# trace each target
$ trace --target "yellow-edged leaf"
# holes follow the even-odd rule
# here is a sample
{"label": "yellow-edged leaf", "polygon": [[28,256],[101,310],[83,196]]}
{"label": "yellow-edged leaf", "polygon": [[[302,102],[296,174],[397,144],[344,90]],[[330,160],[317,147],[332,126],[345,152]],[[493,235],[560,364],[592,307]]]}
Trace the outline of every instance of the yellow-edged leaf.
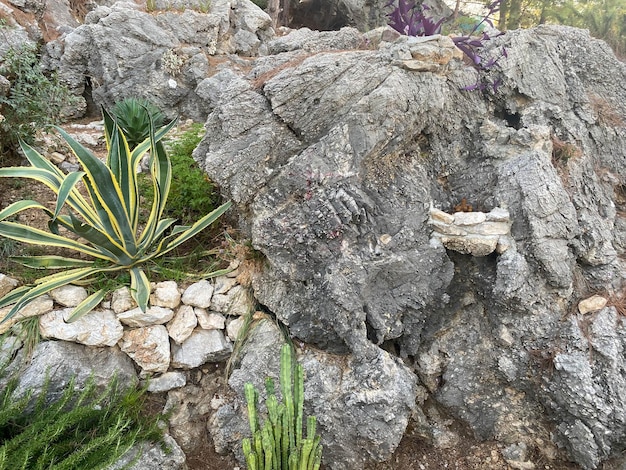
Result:
{"label": "yellow-edged leaf", "polygon": [[106,291],[101,289],[94,293],[89,296],[80,303],[72,312],[67,320],[68,323],[72,323],[80,318],[84,315],[90,312],[99,305],[106,295]]}
{"label": "yellow-edged leaf", "polygon": [[143,270],[135,266],[134,268],[130,269],[131,281],[131,289],[130,289],[132,298],[136,301],[142,312],[146,311],[150,293],[150,284],[148,279]]}

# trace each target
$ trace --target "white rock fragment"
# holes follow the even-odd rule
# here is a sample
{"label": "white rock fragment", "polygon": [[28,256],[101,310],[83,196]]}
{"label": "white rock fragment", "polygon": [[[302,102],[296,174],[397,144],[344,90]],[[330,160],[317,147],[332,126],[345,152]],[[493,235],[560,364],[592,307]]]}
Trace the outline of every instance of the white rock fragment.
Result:
{"label": "white rock fragment", "polygon": [[242,285],[236,285],[229,290],[226,294],[218,294],[213,296],[211,306],[211,310],[217,312],[235,316],[245,315],[250,312],[251,304],[247,291]]}
{"label": "white rock fragment", "polygon": [[606,306],[607,302],[606,298],[599,295],[594,295],[586,299],[582,300],[578,303],[578,309],[581,314],[585,314],[594,312],[598,311],[602,309]]}
{"label": "white rock fragment", "polygon": [[459,225],[473,225],[483,223],[486,219],[486,215],[482,212],[456,212],[454,215],[454,224]]}
{"label": "white rock fragment", "polygon": [[198,323],[194,308],[188,305],[182,305],[176,312],[172,320],[167,325],[168,334],[176,343],[180,344],[186,340],[191,335]]}
{"label": "white rock fragment", "polygon": [[435,208],[431,208],[430,211],[430,216],[434,221],[438,221],[443,223],[446,224],[452,224],[454,221],[454,215],[449,214],[445,212]]}
{"label": "white rock fragment", "polygon": [[221,331],[215,330],[210,330],[196,329],[188,339],[180,345],[172,344],[172,366],[177,368],[188,369],[192,369],[198,367],[207,362],[217,362],[226,359],[232,351],[231,343],[227,342]]}
{"label": "white rock fragment", "polygon": [[194,311],[197,317],[198,323],[202,329],[210,330],[214,329],[219,330],[225,329],[225,317],[218,313],[213,312],[209,312],[205,309],[195,308]]}
{"label": "white rock fragment", "polygon": [[0,273],[0,297],[2,297],[15,288],[19,285],[19,282],[15,279],[5,275],[5,274]]}
{"label": "white rock fragment", "polygon": [[186,378],[184,373],[179,371],[169,371],[171,372],[166,372],[159,376],[151,378],[149,381],[147,391],[155,393],[166,392],[176,388],[182,387],[186,385]]}
{"label": "white rock fragment", "polygon": [[72,307],[53,311],[40,316],[39,323],[41,336],[45,338],[52,338],[79,343],[90,346],[113,346],[123,337],[123,327],[112,311],[108,310],[95,310],[83,316],[77,320],[71,323],[66,322],[74,310]]}
{"label": "white rock fragment", "polygon": [[478,225],[472,229],[472,233],[483,235],[507,235],[510,231],[510,227],[509,223],[505,222],[494,222],[486,221]]}
{"label": "white rock fragment", "polygon": [[190,305],[194,307],[206,308],[210,308],[214,289],[212,284],[209,281],[203,280],[190,285],[184,292],[182,298],[182,302],[187,305]]}
{"label": "white rock fragment", "polygon": [[180,304],[181,298],[181,294],[175,281],[165,281],[156,284],[153,294],[150,297],[150,304],[153,306],[158,306],[173,309],[177,308]]}
{"label": "white rock fragment", "polygon": [[132,297],[130,291],[128,287],[122,287],[122,288],[115,290],[112,295],[111,306],[112,310],[116,313],[120,313],[125,312],[131,310],[137,306],[137,304]]}
{"label": "white rock fragment", "polygon": [[126,325],[132,327],[141,327],[155,325],[160,325],[166,323],[172,319],[174,315],[174,311],[172,309],[155,306],[149,306],[144,313],[139,307],[134,309],[124,312],[118,314],[119,320]]}
{"label": "white rock fragment", "polygon": [[225,294],[233,287],[237,284],[237,280],[233,278],[225,276],[220,276],[215,278],[214,283],[214,290],[213,294]]}
{"label": "white rock fragment", "polygon": [[[34,316],[42,315],[53,310],[53,301],[47,294],[34,299],[31,303],[28,304],[19,311],[10,319],[1,323],[0,324],[0,334],[1,334],[7,331],[15,324],[22,319]],[[12,306],[8,306],[0,309],[0,320],[4,319],[11,310]]]}
{"label": "white rock fragment", "polygon": [[476,256],[485,256],[495,251],[498,241],[498,236],[492,236],[467,235],[469,236],[442,236],[441,241],[446,248],[461,253]]}
{"label": "white rock fragment", "polygon": [[486,214],[486,220],[496,222],[510,222],[510,215],[508,210],[500,207],[496,207]]}
{"label": "white rock fragment", "polygon": [[50,295],[55,302],[65,307],[75,307],[88,297],[87,291],[84,287],[72,285],[66,285],[50,291]]}
{"label": "white rock fragment", "polygon": [[245,317],[241,316],[229,322],[226,327],[226,331],[229,339],[234,342],[236,341],[238,337],[242,327],[245,322]]}
{"label": "white rock fragment", "polygon": [[169,338],[166,327],[162,325],[157,325],[125,331],[122,338],[118,344],[121,350],[127,354],[146,372],[166,372],[169,367],[171,356]]}

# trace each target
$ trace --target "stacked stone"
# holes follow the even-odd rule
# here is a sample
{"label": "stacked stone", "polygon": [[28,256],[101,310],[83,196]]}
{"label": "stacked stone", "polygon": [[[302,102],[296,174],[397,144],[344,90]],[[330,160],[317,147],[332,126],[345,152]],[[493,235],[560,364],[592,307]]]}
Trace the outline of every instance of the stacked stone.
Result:
{"label": "stacked stone", "polygon": [[[153,391],[162,391],[185,385],[185,375],[180,369],[189,370],[210,362],[219,362],[228,358],[246,315],[252,310],[253,303],[246,289],[237,282],[236,271],[230,275],[217,277],[213,280],[203,280],[182,288],[173,280],[153,284],[148,309],[143,313],[133,300],[127,286],[114,291],[110,301],[106,301],[91,312],[71,323],[66,322],[75,308],[89,294],[83,287],[71,285],[64,286],[36,299],[17,315],[17,319],[39,315],[41,337],[74,342],[90,346],[103,347],[117,346],[131,358],[141,369],[141,375],[145,377],[152,376],[149,388]],[[18,283],[6,276],[1,276],[0,287],[14,288]],[[9,308],[0,309],[0,318],[8,313]],[[5,331],[13,322],[6,322],[3,326]]]}
{"label": "stacked stone", "polygon": [[511,223],[508,210],[501,208],[495,208],[488,213],[478,212],[457,212],[452,215],[435,208],[431,208],[429,223],[433,229],[432,239],[441,243],[447,249],[475,256],[484,256],[496,252],[500,255],[513,246],[513,241],[510,235]]}

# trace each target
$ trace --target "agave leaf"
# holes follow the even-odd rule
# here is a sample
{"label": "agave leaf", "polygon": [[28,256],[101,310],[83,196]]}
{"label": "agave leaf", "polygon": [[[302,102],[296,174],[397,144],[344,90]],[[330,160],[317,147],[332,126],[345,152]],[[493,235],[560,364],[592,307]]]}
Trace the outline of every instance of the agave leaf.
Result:
{"label": "agave leaf", "polygon": [[46,255],[44,256],[12,256],[10,259],[24,266],[36,269],[58,269],[72,267],[85,267],[94,265],[92,261],[82,260],[76,259],[53,255]]}
{"label": "agave leaf", "polygon": [[119,235],[125,249],[134,255],[135,238],[132,232],[129,216],[122,191],[111,170],[88,150],[76,141],[62,129],[57,127],[58,131],[68,143],[85,171],[88,182],[87,186],[95,205],[94,196],[108,216],[115,232]]}
{"label": "agave leaf", "polygon": [[18,301],[22,296],[26,292],[30,290],[33,286],[22,286],[12,290],[0,299],[0,309],[6,306],[14,303]]}
{"label": "agave leaf", "polygon": [[20,141],[20,145],[26,157],[33,167],[43,170],[45,170],[56,176],[60,179],[62,179],[64,175],[61,170],[57,167],[50,161],[44,157],[37,151],[34,148],[22,141]]}
{"label": "agave leaf", "polygon": [[44,184],[56,193],[58,190],[62,182],[62,178],[57,176],[48,170],[31,167],[7,167],[0,169],[0,177],[11,177],[32,179],[40,182]]}
{"label": "agave leaf", "polygon": [[[132,263],[133,259],[131,255],[121,245],[116,238],[112,237],[108,232],[98,230],[88,224],[84,224],[70,213],[70,222],[66,227],[92,244],[94,248],[102,254],[101,258],[107,259],[113,263],[124,265]],[[64,217],[63,221],[67,220]]]}
{"label": "agave leaf", "polygon": [[28,289],[19,299],[0,323],[4,322],[10,319],[22,309],[36,298],[54,289],[71,283],[80,279],[102,271],[102,268],[76,268],[61,273],[57,273],[37,280],[37,284]]}
{"label": "agave leaf", "polygon": [[228,201],[200,219],[184,232],[173,240],[168,242],[163,249],[151,256],[150,257],[160,256],[172,250],[191,238],[214,222],[231,207],[232,202]]}
{"label": "agave leaf", "polygon": [[63,248],[67,248],[93,256],[97,258],[104,258],[100,252],[88,246],[70,239],[57,235],[45,232],[35,228],[12,222],[0,221],[0,235],[18,241],[30,244],[54,246]]}
{"label": "agave leaf", "polygon": [[72,172],[67,175],[63,181],[58,191],[56,205],[53,217],[53,220],[59,216],[60,212],[71,192],[82,178],[86,174],[83,172]]}
{"label": "agave leaf", "polygon": [[150,284],[148,279],[143,270],[137,267],[133,267],[130,271],[131,279],[131,295],[143,312],[146,311],[150,293]]}
{"label": "agave leaf", "polygon": [[155,141],[154,132],[151,132],[150,137],[152,145],[151,148],[151,163],[150,163],[154,197],[149,217],[143,232],[140,237],[139,241],[139,245],[146,246],[146,240],[155,240],[154,235],[156,231],[163,213],[171,185],[171,163],[165,152],[164,148],[160,143]]}
{"label": "agave leaf", "polygon": [[22,200],[11,204],[1,211],[0,212],[0,221],[12,216],[24,210],[33,208],[38,209],[42,209],[49,212],[47,208],[38,202],[33,200]]}
{"label": "agave leaf", "polygon": [[67,320],[67,323],[71,323],[77,320],[97,307],[104,298],[106,294],[105,290],[101,289],[94,293],[89,296],[80,303],[72,312]]}

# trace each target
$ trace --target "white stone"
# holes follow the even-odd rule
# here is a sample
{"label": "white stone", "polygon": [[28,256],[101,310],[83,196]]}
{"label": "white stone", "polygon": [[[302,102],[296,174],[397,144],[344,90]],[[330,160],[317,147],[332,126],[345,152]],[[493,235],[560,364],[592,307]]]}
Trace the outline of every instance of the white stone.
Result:
{"label": "white stone", "polygon": [[498,254],[502,254],[514,246],[514,241],[511,236],[506,235],[508,236],[501,236],[498,238],[498,242],[496,247],[496,251]]}
{"label": "white stone", "polygon": [[506,235],[510,233],[510,224],[507,222],[492,222],[486,221],[482,223],[468,228],[467,229],[471,233],[487,235]]}
{"label": "white stone", "polygon": [[220,294],[214,295],[211,304],[211,310],[217,312],[235,316],[247,315],[251,307],[251,303],[246,289],[242,285],[237,285],[230,289],[227,294]]}
{"label": "white stone", "polygon": [[459,225],[472,225],[481,223],[486,220],[486,215],[482,212],[455,212],[454,215],[454,224]]}
{"label": "white stone", "polygon": [[193,307],[186,305],[182,305],[176,312],[172,320],[167,325],[168,334],[176,343],[180,344],[186,340],[192,333],[197,325],[197,318]]}
{"label": "white stone", "polygon": [[113,346],[122,338],[123,332],[123,327],[112,311],[108,310],[95,310],[90,312],[73,322],[67,324],[67,320],[74,310],[72,307],[53,311],[41,316],[39,320],[40,332],[43,338],[54,338],[66,341],[70,341],[90,346]]}
{"label": "white stone", "polygon": [[[42,315],[53,310],[53,301],[47,294],[42,296],[38,297],[24,307],[19,311],[10,319],[1,323],[0,324],[0,334],[1,334],[7,331],[15,324],[22,319],[34,316]],[[8,306],[0,309],[0,321],[6,317],[13,306]]]}
{"label": "white stone", "polygon": [[213,294],[225,294],[233,287],[237,284],[237,280],[233,278],[225,276],[220,276],[215,278],[214,283],[214,290]]}
{"label": "white stone", "polygon": [[186,378],[184,373],[179,371],[172,371],[170,372],[166,372],[159,376],[151,378],[149,381],[147,390],[150,392],[157,393],[166,392],[173,389],[182,387],[186,385]]}
{"label": "white stone", "polygon": [[599,295],[594,295],[586,299],[582,300],[578,303],[578,309],[581,314],[591,313],[602,309],[606,306],[607,302],[606,298]]}
{"label": "white stone", "polygon": [[227,277],[236,278],[240,273],[240,272],[239,268],[241,263],[238,259],[233,259],[229,264],[228,268],[226,268],[230,271],[226,274]]}
{"label": "white stone", "polygon": [[218,313],[213,312],[209,312],[205,309],[195,308],[194,311],[196,315],[199,324],[202,329],[212,330],[213,329],[221,330],[225,329],[225,317]]}
{"label": "white stone", "polygon": [[440,238],[444,246],[448,249],[465,254],[469,254],[475,256],[485,256],[495,251],[499,237],[495,236],[489,236],[473,235],[471,236],[441,236]]}
{"label": "white stone", "polygon": [[454,215],[452,215],[438,209],[431,207],[430,212],[430,216],[432,220],[441,222],[446,224],[450,224],[454,222]]}
{"label": "white stone", "polygon": [[208,362],[217,362],[226,359],[232,351],[231,343],[227,342],[222,332],[217,330],[210,330],[196,329],[188,339],[180,345],[172,344],[172,366],[177,368],[188,369],[192,369],[200,366]]}
{"label": "white stone", "polygon": [[166,281],[155,284],[154,292],[150,297],[150,304],[153,306],[157,306],[175,309],[180,305],[181,295],[176,282],[174,281]]}
{"label": "white stone", "polygon": [[156,325],[125,331],[123,336],[118,344],[121,350],[127,354],[146,372],[166,372],[169,367],[171,357],[169,337],[165,326],[161,325]]}
{"label": "white stone", "polygon": [[66,285],[50,291],[50,295],[55,302],[65,307],[75,307],[88,297],[87,291],[84,287],[72,285]]}
{"label": "white stone", "polygon": [[437,232],[446,235],[466,235],[467,231],[453,224],[445,224],[431,219],[430,223],[431,227]]}
{"label": "white stone", "polygon": [[172,309],[155,306],[149,306],[144,313],[139,307],[134,309],[124,312],[118,314],[119,320],[126,325],[132,327],[141,327],[153,325],[160,325],[166,323],[172,319],[174,315],[174,311]]}
{"label": "white stone", "polygon": [[128,287],[122,287],[122,288],[115,290],[112,295],[111,306],[112,310],[116,313],[120,313],[125,312],[131,310],[137,306],[137,304],[131,295],[130,291]]}
{"label": "white stone", "polygon": [[503,208],[496,207],[486,214],[486,220],[496,222],[510,222],[510,215],[508,210]]}
{"label": "white stone", "polygon": [[192,307],[208,308],[210,307],[214,288],[210,281],[202,280],[191,285],[186,289],[182,297],[183,304],[194,306]]}
{"label": "white stone", "polygon": [[226,327],[226,331],[229,339],[234,342],[236,342],[240,331],[245,322],[245,317],[241,316],[229,322]]}
{"label": "white stone", "polygon": [[4,274],[0,273],[0,297],[2,297],[15,288],[19,285],[19,281]]}

